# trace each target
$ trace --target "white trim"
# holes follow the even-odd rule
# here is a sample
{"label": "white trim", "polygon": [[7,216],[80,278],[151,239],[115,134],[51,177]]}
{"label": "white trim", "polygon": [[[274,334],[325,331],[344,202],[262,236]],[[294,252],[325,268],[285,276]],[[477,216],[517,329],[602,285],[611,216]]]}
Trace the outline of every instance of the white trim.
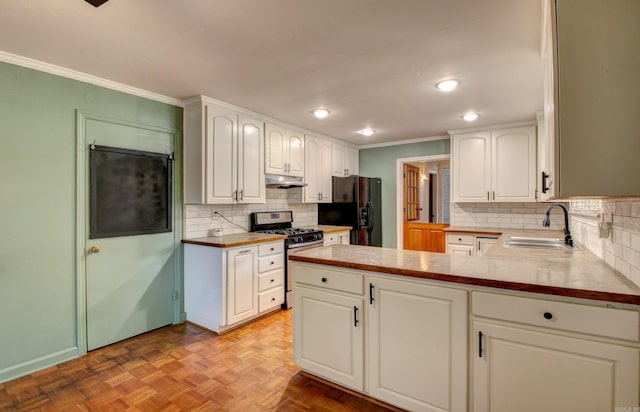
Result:
{"label": "white trim", "polygon": [[403,166],[405,163],[424,162],[433,162],[445,160],[450,160],[451,156],[450,154],[443,154],[439,155],[422,156],[406,158],[400,158],[396,159],[396,238],[396,248],[400,250],[403,249],[403,192],[404,188],[403,177]]}
{"label": "white trim", "polygon": [[181,107],[183,106],[182,100],[148,91],[81,72],[29,58],[12,54],[4,51],[0,51],[0,61],[44,72],[79,81],[88,83],[129,94],[145,98],[156,101]]}
{"label": "white trim", "polygon": [[0,383],[6,382],[45,368],[73,359],[79,357],[78,350],[76,346],[51,354],[16,365],[0,370]]}
{"label": "white trim", "polygon": [[537,120],[528,120],[526,121],[516,122],[493,125],[486,125],[461,129],[457,129],[448,131],[449,135],[453,135],[457,134],[473,132],[492,130],[498,130],[512,128],[528,126],[537,126]]}
{"label": "white trim", "polygon": [[451,136],[445,135],[441,135],[439,136],[426,137],[418,138],[401,140],[385,142],[372,144],[362,145],[356,146],[360,149],[365,149],[383,147],[393,146],[431,141],[444,140],[449,140]]}

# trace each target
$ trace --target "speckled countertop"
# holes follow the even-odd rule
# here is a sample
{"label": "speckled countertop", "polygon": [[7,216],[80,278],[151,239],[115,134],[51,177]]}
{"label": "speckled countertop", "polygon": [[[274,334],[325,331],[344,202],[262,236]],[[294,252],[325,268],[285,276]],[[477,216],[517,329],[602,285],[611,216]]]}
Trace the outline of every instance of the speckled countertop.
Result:
{"label": "speckled countertop", "polygon": [[336,245],[305,250],[290,256],[290,260],[328,265],[355,269],[473,285],[580,298],[592,299],[640,305],[640,288],[628,280],[586,249],[575,251],[504,247],[505,240],[511,236],[562,237],[561,231],[535,230],[519,230],[501,229],[502,235],[483,257],[472,257],[352,245]]}
{"label": "speckled countertop", "polygon": [[182,243],[224,248],[260,243],[265,242],[282,240],[287,238],[287,236],[281,235],[268,234],[249,232],[248,233],[234,234],[217,237],[207,237],[187,239],[183,239]]}

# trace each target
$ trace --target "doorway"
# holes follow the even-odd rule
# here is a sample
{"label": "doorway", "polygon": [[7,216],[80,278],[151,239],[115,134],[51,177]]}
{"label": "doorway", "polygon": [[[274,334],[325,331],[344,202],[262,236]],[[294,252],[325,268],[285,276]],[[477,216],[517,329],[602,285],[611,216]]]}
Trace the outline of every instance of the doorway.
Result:
{"label": "doorway", "polygon": [[450,168],[449,163],[450,155],[427,156],[397,159],[397,249],[405,249],[444,252],[444,234],[442,230],[449,225],[450,217]]}

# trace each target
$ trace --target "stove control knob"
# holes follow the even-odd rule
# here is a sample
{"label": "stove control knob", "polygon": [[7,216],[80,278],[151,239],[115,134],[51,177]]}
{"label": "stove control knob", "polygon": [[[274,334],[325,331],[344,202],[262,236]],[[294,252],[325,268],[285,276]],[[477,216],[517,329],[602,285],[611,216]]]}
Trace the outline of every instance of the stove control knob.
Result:
{"label": "stove control knob", "polygon": [[302,237],[295,237],[294,239],[294,243],[301,243],[303,241]]}

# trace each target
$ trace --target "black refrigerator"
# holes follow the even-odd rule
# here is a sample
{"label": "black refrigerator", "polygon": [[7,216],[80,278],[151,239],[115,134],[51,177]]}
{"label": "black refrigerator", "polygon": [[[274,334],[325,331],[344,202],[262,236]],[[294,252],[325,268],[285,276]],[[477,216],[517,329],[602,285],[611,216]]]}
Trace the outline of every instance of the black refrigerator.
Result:
{"label": "black refrigerator", "polygon": [[381,207],[381,179],[364,177],[354,176],[332,178],[332,203],[318,203],[318,224],[323,225],[353,226],[350,235],[350,243],[359,245],[382,246]]}

